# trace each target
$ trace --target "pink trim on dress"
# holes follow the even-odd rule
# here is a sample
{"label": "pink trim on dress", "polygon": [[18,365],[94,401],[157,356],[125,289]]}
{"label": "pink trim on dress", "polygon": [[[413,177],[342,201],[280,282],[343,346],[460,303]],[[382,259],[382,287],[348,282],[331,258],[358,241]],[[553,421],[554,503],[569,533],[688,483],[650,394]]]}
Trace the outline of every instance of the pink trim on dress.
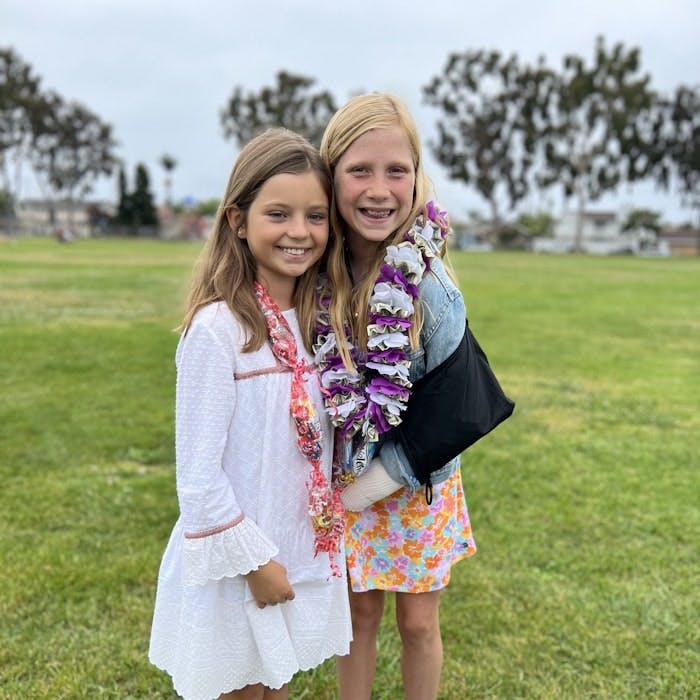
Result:
{"label": "pink trim on dress", "polygon": [[245,518],[244,514],[242,514],[232,521],[226,524],[195,533],[185,533],[184,536],[187,539],[194,539],[207,537],[222,532],[235,526],[241,522]]}
{"label": "pink trim on dress", "polygon": [[234,372],[234,380],[245,379],[268,374],[291,372],[291,368],[287,367],[279,362],[275,367],[262,368],[245,372]]}

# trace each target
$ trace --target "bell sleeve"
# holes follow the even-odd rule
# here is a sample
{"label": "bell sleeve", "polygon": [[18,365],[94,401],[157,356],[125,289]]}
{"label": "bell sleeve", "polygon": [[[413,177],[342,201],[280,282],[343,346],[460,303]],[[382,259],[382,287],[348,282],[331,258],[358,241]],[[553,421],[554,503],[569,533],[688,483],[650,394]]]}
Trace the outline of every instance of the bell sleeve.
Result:
{"label": "bell sleeve", "polygon": [[223,469],[222,461],[236,402],[233,347],[229,348],[208,326],[195,320],[181,340],[176,356],[177,373],[176,394],[176,475],[178,500],[184,529],[183,576],[185,585],[201,585],[208,581],[245,574],[260,567],[277,554],[278,550],[253,520],[246,517],[237,499],[231,481]]}

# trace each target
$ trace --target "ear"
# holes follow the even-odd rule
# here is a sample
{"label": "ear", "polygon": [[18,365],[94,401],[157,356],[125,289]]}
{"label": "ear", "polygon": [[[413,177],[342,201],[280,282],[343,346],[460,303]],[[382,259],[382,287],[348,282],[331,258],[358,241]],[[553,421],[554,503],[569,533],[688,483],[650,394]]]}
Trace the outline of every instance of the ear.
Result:
{"label": "ear", "polygon": [[232,231],[234,231],[239,238],[245,238],[245,229],[243,212],[241,210],[238,206],[234,204],[226,210],[226,215],[228,223]]}

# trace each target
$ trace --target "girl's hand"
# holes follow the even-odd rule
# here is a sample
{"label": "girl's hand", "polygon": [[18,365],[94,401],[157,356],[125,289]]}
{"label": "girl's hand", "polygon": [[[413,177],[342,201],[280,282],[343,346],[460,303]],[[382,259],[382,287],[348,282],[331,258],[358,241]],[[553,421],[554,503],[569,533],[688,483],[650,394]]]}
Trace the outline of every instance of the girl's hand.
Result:
{"label": "girl's hand", "polygon": [[252,594],[259,608],[263,608],[267,605],[273,605],[295,599],[295,593],[287,578],[285,567],[274,561],[270,561],[257,569],[247,574],[246,578]]}

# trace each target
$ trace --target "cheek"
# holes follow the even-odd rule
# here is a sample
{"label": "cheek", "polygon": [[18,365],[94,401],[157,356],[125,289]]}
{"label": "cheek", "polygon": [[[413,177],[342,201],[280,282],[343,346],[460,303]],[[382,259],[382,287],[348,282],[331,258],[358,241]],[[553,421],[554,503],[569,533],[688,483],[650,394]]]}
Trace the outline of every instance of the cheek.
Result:
{"label": "cheek", "polygon": [[327,224],[324,229],[319,235],[319,243],[324,246],[328,243],[330,232],[330,228]]}
{"label": "cheek", "polygon": [[315,238],[315,253],[312,264],[313,264],[320,260],[324,252],[328,245],[329,237],[329,227],[325,227],[325,229],[316,231]]}
{"label": "cheek", "polygon": [[352,192],[354,191],[347,181],[339,180],[335,182],[335,198],[338,209],[343,216],[351,209],[353,201],[356,195]]}
{"label": "cheek", "polygon": [[400,198],[407,208],[410,208],[413,204],[414,195],[415,191],[415,180],[405,182],[401,189]]}
{"label": "cheek", "polygon": [[334,182],[334,193],[337,201],[341,201],[346,199],[348,195],[348,181],[344,178],[336,178]]}

